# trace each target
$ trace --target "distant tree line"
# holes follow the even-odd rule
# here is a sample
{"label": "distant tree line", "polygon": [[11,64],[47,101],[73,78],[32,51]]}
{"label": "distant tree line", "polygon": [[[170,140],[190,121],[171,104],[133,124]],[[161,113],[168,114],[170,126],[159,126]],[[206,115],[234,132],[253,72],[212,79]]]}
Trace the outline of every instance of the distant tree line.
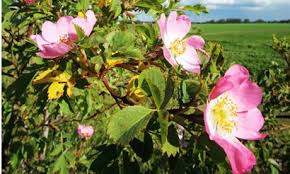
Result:
{"label": "distant tree line", "polygon": [[227,19],[211,20],[204,22],[200,22],[203,23],[290,23],[290,19],[286,20],[275,20],[269,21],[261,19],[259,19],[252,21],[250,19],[246,19],[232,18],[227,18]]}

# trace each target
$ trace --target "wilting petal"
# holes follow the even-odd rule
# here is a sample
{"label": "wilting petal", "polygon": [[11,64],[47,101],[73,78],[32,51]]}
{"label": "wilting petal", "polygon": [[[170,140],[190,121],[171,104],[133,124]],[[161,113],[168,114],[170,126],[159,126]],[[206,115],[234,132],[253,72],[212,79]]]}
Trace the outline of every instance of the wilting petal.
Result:
{"label": "wilting petal", "polygon": [[164,36],[166,32],[166,18],[164,14],[162,14],[160,18],[157,22],[159,26],[161,38],[164,39]]}
{"label": "wilting petal", "polygon": [[73,18],[73,23],[81,28],[84,32],[86,36],[89,36],[92,31],[94,26],[96,22],[96,18],[94,13],[92,12],[94,11],[88,10],[86,13],[86,18],[80,17],[79,16],[74,19]]}
{"label": "wilting petal", "polygon": [[244,139],[253,140],[259,140],[264,138],[268,135],[265,133],[259,133],[259,131],[262,127],[264,123],[264,119],[259,109],[255,108],[245,112],[243,112],[238,114],[237,123],[237,128],[234,133],[236,137]]}
{"label": "wilting petal", "polygon": [[42,29],[42,37],[47,41],[51,43],[54,43],[58,41],[59,37],[60,36],[58,31],[57,28],[56,24],[53,23],[49,21],[45,21],[47,22],[43,23],[42,27],[41,31]]}
{"label": "wilting petal", "polygon": [[31,35],[30,37],[33,41],[37,43],[37,45],[39,48],[39,49],[43,50],[43,46],[42,45],[48,44],[50,43],[43,39],[44,38],[40,35]]}
{"label": "wilting petal", "polygon": [[55,44],[43,45],[43,50],[42,50],[36,54],[41,57],[50,59],[51,58],[55,58],[64,56],[65,54],[71,50],[71,49],[72,48],[67,45],[62,43],[59,43]]}
{"label": "wilting petal", "polygon": [[166,60],[173,66],[177,66],[178,65],[174,58],[171,54],[169,50],[170,49],[168,49],[165,47],[163,47],[163,53]]}
{"label": "wilting petal", "polygon": [[220,137],[216,136],[214,139],[215,142],[221,146],[224,150],[230,162],[233,174],[243,174],[250,171],[256,163],[256,159],[253,153],[242,144],[235,138],[227,138],[227,139]]}
{"label": "wilting petal", "polygon": [[257,107],[261,102],[262,98],[262,91],[260,87],[256,84],[251,82],[248,80],[246,80],[238,87],[232,89],[228,91],[230,97],[233,101],[238,107],[238,110],[236,111],[240,112],[247,111]]}
{"label": "wilting petal", "polygon": [[195,49],[189,45],[186,45],[186,49],[185,52],[177,57],[176,58],[177,63],[184,69],[190,72],[196,73],[200,73],[200,62],[198,56],[198,55]]}
{"label": "wilting petal", "polygon": [[190,45],[196,49],[202,49],[204,47],[205,43],[204,39],[202,37],[195,35],[190,37],[186,40],[187,44],[188,44]]}
{"label": "wilting petal", "polygon": [[178,39],[181,40],[182,40],[189,31],[191,27],[191,23],[190,18],[184,15],[179,16],[178,17],[177,12],[173,11],[175,12],[171,12],[167,20],[167,24],[166,29],[168,37],[170,37],[170,41],[172,42]]}

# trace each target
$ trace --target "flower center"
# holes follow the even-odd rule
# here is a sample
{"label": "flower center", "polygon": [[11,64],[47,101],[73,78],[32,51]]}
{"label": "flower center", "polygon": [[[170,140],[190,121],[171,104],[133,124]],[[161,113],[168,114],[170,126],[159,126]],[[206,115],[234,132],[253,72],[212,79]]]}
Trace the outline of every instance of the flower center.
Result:
{"label": "flower center", "polygon": [[63,43],[69,46],[71,46],[73,42],[71,41],[68,34],[64,34],[59,37],[59,42]]}
{"label": "flower center", "polygon": [[186,49],[186,45],[184,40],[180,40],[178,39],[174,41],[171,45],[170,49],[174,56],[178,56],[184,53]]}
{"label": "flower center", "polygon": [[213,116],[214,128],[217,132],[218,133],[228,133],[226,134],[232,133],[232,132],[236,127],[237,125],[235,119],[237,116],[237,106],[228,96],[226,92],[225,94],[223,94],[213,101],[213,106],[211,110]]}

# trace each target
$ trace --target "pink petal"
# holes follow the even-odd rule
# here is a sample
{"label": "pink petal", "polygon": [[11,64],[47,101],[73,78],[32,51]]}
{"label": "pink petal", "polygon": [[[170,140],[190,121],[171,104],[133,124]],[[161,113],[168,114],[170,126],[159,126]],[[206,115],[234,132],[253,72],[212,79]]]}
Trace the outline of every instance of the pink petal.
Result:
{"label": "pink petal", "polygon": [[47,21],[43,23],[42,27],[41,31],[42,29],[42,37],[47,41],[51,43],[54,43],[58,41],[59,37],[59,32],[58,32],[56,24],[53,23],[49,21]]}
{"label": "pink petal", "polygon": [[36,54],[41,57],[50,59],[53,58],[61,57],[65,55],[65,54],[71,50],[71,49],[72,48],[67,45],[62,43],[59,43],[55,44],[43,45],[43,50],[42,50]]}
{"label": "pink petal", "polygon": [[234,133],[236,137],[243,139],[250,140],[259,140],[264,138],[268,135],[265,133],[259,133],[259,131],[262,127],[264,123],[264,119],[259,109],[255,108],[245,112],[240,113],[238,114],[237,125],[238,123],[237,128]]}
{"label": "pink petal", "polygon": [[177,39],[183,39],[185,36],[189,31],[191,27],[191,23],[190,18],[184,15],[179,16],[178,17],[177,12],[173,11],[174,12],[171,12],[168,18],[167,23],[166,29],[167,31],[167,35],[170,36],[171,39],[169,40],[173,41]]}
{"label": "pink petal", "polygon": [[256,163],[256,159],[253,153],[248,149],[241,143],[235,138],[229,139],[231,138],[223,139],[222,137],[216,136],[215,138],[214,136],[214,141],[221,146],[224,150],[228,158],[229,159],[233,174],[243,174],[250,171]]}
{"label": "pink petal", "polygon": [[72,16],[64,16],[59,18],[56,25],[57,25],[57,30],[60,36],[66,35],[68,34],[71,41],[75,41],[77,38],[76,32],[72,22],[73,18]]}
{"label": "pink petal", "polygon": [[210,139],[213,139],[214,137],[215,136],[213,131],[210,126],[210,120],[211,122],[209,106],[207,103],[204,113],[204,119],[205,129],[207,133],[208,134]]}
{"label": "pink petal", "polygon": [[202,37],[196,35],[189,37],[186,42],[188,42],[186,43],[192,46],[196,49],[202,49],[204,47],[205,43],[204,39]]}
{"label": "pink petal", "polygon": [[31,35],[30,37],[33,41],[37,43],[37,45],[39,48],[39,49],[43,50],[43,46],[42,45],[48,44],[50,43],[43,39],[44,38],[40,35]]}
{"label": "pink petal", "polygon": [[256,107],[261,103],[262,97],[262,91],[260,87],[256,84],[251,82],[248,80],[246,80],[238,87],[232,89],[227,92],[229,92],[229,96],[238,107],[238,112],[240,112],[247,111]]}
{"label": "pink petal", "polygon": [[212,90],[209,96],[209,99],[212,100],[214,99],[223,93],[233,88],[233,85],[231,81],[230,82],[227,78],[221,77],[223,78],[219,79],[215,86]]}
{"label": "pink petal", "polygon": [[160,31],[160,35],[163,40],[164,38],[164,36],[166,32],[166,18],[164,14],[162,14],[160,18],[157,22],[159,26]]}
{"label": "pink petal", "polygon": [[190,72],[196,73],[200,73],[200,62],[198,56],[198,55],[195,49],[189,45],[186,45],[186,49],[184,53],[175,58],[178,64],[182,66],[182,68]]}
{"label": "pink petal", "polygon": [[73,23],[78,26],[81,27],[84,32],[86,36],[89,36],[92,31],[94,26],[96,22],[96,18],[94,13],[92,12],[94,11],[88,10],[86,13],[86,18],[78,17],[77,16],[74,20],[73,18]]}
{"label": "pink petal", "polygon": [[238,64],[234,65],[232,65],[226,72],[224,76],[225,77],[229,80],[232,81],[233,85],[236,86],[240,85],[242,82],[249,79],[249,73],[247,69],[245,67]]}
{"label": "pink petal", "polygon": [[171,65],[175,67],[176,66],[178,65],[174,58],[171,54],[169,50],[170,49],[168,49],[165,47],[163,47],[163,53],[165,58]]}

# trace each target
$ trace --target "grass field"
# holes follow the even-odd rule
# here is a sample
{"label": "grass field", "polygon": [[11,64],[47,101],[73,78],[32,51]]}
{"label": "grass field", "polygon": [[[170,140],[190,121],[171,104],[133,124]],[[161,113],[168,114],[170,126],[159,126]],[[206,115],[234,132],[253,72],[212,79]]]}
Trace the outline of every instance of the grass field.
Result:
{"label": "grass field", "polygon": [[252,73],[256,73],[265,69],[271,64],[271,61],[275,61],[284,66],[286,65],[280,55],[272,50],[271,46],[272,42],[272,35],[274,34],[279,37],[286,36],[290,37],[290,24],[200,24],[194,25],[202,30],[202,35],[206,40],[208,42],[212,41],[217,42],[223,45],[225,50],[225,55],[228,59],[226,64],[238,63],[242,64],[246,66],[250,69]]}

